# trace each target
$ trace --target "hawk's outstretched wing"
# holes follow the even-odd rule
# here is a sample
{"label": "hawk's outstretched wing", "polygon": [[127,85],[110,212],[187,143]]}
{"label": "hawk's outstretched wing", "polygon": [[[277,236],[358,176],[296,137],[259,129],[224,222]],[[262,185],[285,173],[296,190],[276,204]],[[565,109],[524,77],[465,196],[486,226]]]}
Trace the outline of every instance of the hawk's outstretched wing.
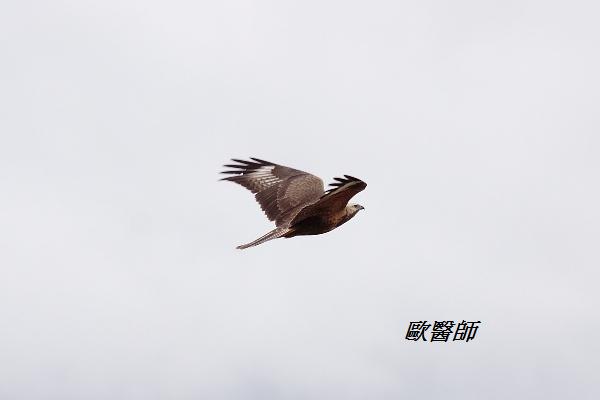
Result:
{"label": "hawk's outstretched wing", "polygon": [[318,201],[304,208],[295,218],[296,221],[306,218],[310,216],[325,213],[335,213],[345,208],[349,200],[358,193],[366,188],[367,184],[363,181],[357,178],[348,175],[344,175],[344,178],[334,178],[335,182],[330,184],[332,187],[325,192]]}
{"label": "hawk's outstretched wing", "polygon": [[238,183],[254,193],[257,201],[269,219],[276,222],[277,226],[288,226],[297,214],[305,207],[318,201],[324,194],[324,188],[323,181],[319,178],[306,172],[273,163],[255,158],[250,161],[231,159],[238,164],[227,164],[223,166],[231,169],[221,173],[233,175],[221,179]]}

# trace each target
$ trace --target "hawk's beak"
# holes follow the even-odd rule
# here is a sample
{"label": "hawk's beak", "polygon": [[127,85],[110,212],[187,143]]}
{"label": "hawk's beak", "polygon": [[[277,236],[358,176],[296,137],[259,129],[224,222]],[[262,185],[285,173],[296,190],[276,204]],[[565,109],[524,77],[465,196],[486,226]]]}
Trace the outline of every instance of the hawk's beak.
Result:
{"label": "hawk's beak", "polygon": [[364,210],[365,208],[363,206],[359,206],[359,210]]}

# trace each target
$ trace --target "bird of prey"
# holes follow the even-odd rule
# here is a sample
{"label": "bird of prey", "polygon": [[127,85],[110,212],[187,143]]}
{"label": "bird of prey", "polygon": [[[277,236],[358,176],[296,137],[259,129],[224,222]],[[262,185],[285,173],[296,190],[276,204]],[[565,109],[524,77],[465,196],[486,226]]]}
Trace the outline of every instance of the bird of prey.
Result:
{"label": "bird of prey", "polygon": [[249,243],[237,246],[238,249],[243,249],[261,244],[267,241],[281,237],[289,238],[301,235],[317,235],[331,231],[348,221],[365,208],[358,204],[347,204],[352,197],[366,188],[367,184],[360,179],[347,175],[342,178],[334,178],[335,182],[330,184],[331,188],[325,191],[323,181],[318,177],[303,171],[251,157],[251,161],[231,159],[238,164],[226,164],[227,170],[221,173],[232,175],[221,179],[238,183],[252,192],[268,219],[275,222],[276,228],[268,233]]}

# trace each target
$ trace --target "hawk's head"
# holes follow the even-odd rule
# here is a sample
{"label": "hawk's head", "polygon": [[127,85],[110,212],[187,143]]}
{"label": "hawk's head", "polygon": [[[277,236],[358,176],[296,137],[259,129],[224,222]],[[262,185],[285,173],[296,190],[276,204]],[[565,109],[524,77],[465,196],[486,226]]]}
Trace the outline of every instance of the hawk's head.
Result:
{"label": "hawk's head", "polygon": [[358,204],[349,204],[346,206],[347,214],[350,218],[351,217],[353,216],[361,210],[364,210],[364,207]]}

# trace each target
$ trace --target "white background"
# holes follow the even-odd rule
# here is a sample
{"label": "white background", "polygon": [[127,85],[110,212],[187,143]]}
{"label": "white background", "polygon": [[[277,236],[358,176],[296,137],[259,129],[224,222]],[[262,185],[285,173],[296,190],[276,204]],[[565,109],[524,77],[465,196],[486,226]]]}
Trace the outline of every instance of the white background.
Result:
{"label": "white background", "polygon": [[[359,1],[7,1],[0,11],[0,399],[530,399],[599,398],[598,279],[600,228],[600,113],[600,7],[594,1]],[[242,252],[234,249],[272,229],[248,191],[218,179],[220,167],[229,157],[259,157],[311,172],[329,182],[332,177],[350,173],[368,182],[368,188],[354,199],[367,208],[342,227],[326,235],[273,241]],[[415,343],[403,339],[410,320],[482,320],[476,339],[468,343]]]}

